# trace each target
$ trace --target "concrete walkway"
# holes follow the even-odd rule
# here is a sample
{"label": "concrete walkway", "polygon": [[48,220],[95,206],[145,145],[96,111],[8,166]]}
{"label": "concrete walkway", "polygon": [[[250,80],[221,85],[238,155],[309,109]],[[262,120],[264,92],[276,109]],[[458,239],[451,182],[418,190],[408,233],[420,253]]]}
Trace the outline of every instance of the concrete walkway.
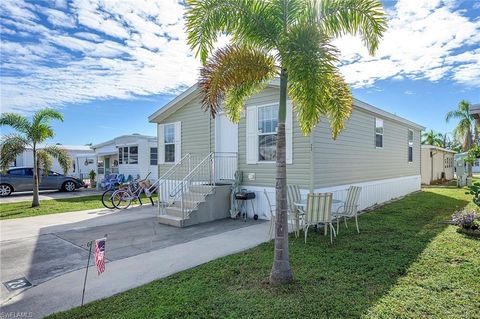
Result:
{"label": "concrete walkway", "polygon": [[[150,207],[139,207],[134,209],[115,213],[98,211],[89,213],[83,212],[45,216],[30,218],[23,218],[22,221],[9,220],[0,222],[2,233],[2,247],[10,245],[8,255],[12,256],[21,251],[31,249],[33,244],[37,253],[26,253],[28,258],[24,260],[19,256],[10,261],[14,263],[7,270],[11,272],[17,271],[35,279],[33,287],[3,298],[6,289],[2,289],[2,312],[26,312],[34,318],[40,318],[51,313],[69,309],[80,305],[82,285],[85,273],[86,247],[81,247],[88,237],[97,238],[108,231],[107,254],[108,261],[104,275],[97,276],[95,267],[89,268],[88,280],[85,297],[88,302],[109,296],[150,282],[215,259],[253,247],[267,240],[268,222],[226,220],[180,229],[157,224],[155,217],[156,211]],[[47,267],[43,274],[31,270],[37,254],[42,267]],[[55,263],[63,259],[64,271],[56,274]],[[44,251],[37,247],[52,247],[53,251]],[[61,216],[68,217],[68,221],[61,221]],[[60,254],[55,253],[55,247],[59,247]],[[21,268],[22,263],[27,265],[25,269]],[[20,276],[13,273],[9,276]],[[83,266],[79,266],[78,262],[82,262]],[[2,253],[2,267],[4,262]]]}
{"label": "concrete walkway", "polygon": [[[104,191],[98,191],[94,189],[89,189],[91,188],[86,189],[82,188],[73,192],[63,192],[56,190],[40,191],[39,199],[42,200],[60,199],[73,198],[95,195],[101,195]],[[12,203],[26,201],[32,201],[32,192],[19,192],[17,193],[12,193],[9,197],[0,197],[0,204],[5,203]]]}

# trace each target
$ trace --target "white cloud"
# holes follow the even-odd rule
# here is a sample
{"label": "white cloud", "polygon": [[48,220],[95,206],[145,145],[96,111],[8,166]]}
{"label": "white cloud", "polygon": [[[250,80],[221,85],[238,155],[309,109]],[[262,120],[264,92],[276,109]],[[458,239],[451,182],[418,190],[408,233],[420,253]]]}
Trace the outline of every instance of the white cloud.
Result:
{"label": "white cloud", "polygon": [[[388,29],[375,57],[371,57],[358,38],[352,37],[346,37],[335,41],[342,53],[342,62],[341,69],[347,80],[355,87],[363,87],[371,85],[378,80],[391,78],[397,80],[406,78],[415,79],[427,79],[431,81],[437,81],[444,78],[450,78],[468,85],[477,85],[471,81],[463,81],[466,77],[463,73],[468,72],[462,67],[466,61],[461,59],[475,60],[470,64],[479,67],[480,50],[469,50],[480,47],[480,19],[471,19],[465,15],[465,11],[457,9],[454,1],[429,0],[400,0],[395,5],[393,9],[388,11],[389,17]],[[458,71],[463,74],[457,76]]]}
{"label": "white cloud", "polygon": [[[183,18],[184,10],[183,1],[165,0],[124,0],[120,1],[86,0],[58,1],[27,3],[21,0],[2,0],[0,4],[0,31],[2,35],[2,52],[0,59],[2,69],[0,99],[2,111],[24,112],[47,106],[59,107],[65,104],[112,98],[131,98],[135,96],[177,92],[186,86],[194,83],[198,74],[199,63],[187,45]],[[351,37],[335,40],[343,54],[341,69],[350,83],[356,87],[369,87],[372,92],[376,90],[375,82],[382,79],[425,79],[436,81],[447,78],[467,86],[480,86],[480,19],[469,18],[464,11],[458,10],[452,1],[411,1],[401,0],[389,9],[389,28],[376,56],[370,57],[358,38]],[[220,45],[228,39],[221,38]]]}
{"label": "white cloud", "polygon": [[[57,9],[42,7],[38,3],[34,8],[21,2],[2,3],[2,29],[8,30],[13,36],[17,30],[28,34],[28,39],[20,42],[15,38],[2,38],[2,52],[1,103],[2,111],[24,112],[47,106],[60,106],[67,103],[83,102],[96,99],[121,98],[131,98],[136,95],[147,95],[165,93],[175,93],[180,89],[195,82],[199,65],[186,43],[186,36],[183,30],[183,5],[175,1],[92,1],[77,0],[67,4],[59,1]],[[52,17],[51,25],[38,23],[40,15],[46,18]],[[68,8],[68,12],[67,19],[61,14]],[[69,22],[78,24],[74,30]]]}

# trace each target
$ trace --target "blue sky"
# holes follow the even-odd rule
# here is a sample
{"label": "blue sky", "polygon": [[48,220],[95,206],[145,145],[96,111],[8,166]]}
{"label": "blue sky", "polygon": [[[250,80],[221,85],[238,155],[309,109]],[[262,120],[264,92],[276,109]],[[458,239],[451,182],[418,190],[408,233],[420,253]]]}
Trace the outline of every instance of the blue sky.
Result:
{"label": "blue sky", "polygon": [[[149,123],[147,117],[196,80],[199,64],[186,44],[182,4],[172,0],[151,1],[141,0],[104,1],[100,0],[46,1],[1,0],[0,5],[1,62],[0,87],[0,104],[2,112],[15,112],[27,115],[39,108],[48,107],[59,108],[64,114],[66,122],[53,124],[58,134],[53,141],[68,144],[98,143],[122,134],[137,133],[155,135],[155,126]],[[444,120],[445,113],[454,107],[462,98],[480,104],[480,1],[430,0],[403,0],[383,2],[389,18],[389,28],[376,56],[370,58],[358,38],[348,37],[334,41],[342,52],[341,70],[351,86],[354,97],[438,131],[451,132],[455,123],[446,124]],[[10,132],[2,128],[2,134]]]}

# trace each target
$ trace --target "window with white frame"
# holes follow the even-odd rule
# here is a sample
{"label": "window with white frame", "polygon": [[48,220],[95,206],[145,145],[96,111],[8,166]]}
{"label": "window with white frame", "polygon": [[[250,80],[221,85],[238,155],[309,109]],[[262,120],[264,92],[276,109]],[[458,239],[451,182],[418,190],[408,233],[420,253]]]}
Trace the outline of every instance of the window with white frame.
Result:
{"label": "window with white frame", "polygon": [[130,146],[129,149],[129,164],[138,164],[138,146]]}
{"label": "window with white frame", "polygon": [[258,161],[276,161],[276,144],[277,138],[278,116],[278,105],[270,105],[266,106],[258,107]]}
{"label": "window with white frame", "polygon": [[414,135],[413,130],[408,129],[408,162],[413,162],[413,139]]}
{"label": "window with white frame", "polygon": [[99,174],[103,174],[105,173],[104,168],[104,161],[102,160],[98,160],[97,165],[97,173]]}
{"label": "window with white frame", "polygon": [[138,164],[138,146],[127,146],[123,147],[119,147],[118,150],[118,164]]}
{"label": "window with white frame", "polygon": [[175,162],[175,126],[172,122],[172,124],[165,124],[164,127],[164,162],[167,163],[171,163]]}
{"label": "window with white frame", "polygon": [[150,150],[150,165],[157,165],[158,163],[158,148],[156,147],[151,147]]}
{"label": "window with white frame", "polygon": [[375,118],[375,147],[378,148],[383,148],[383,143],[384,125],[383,120],[378,118]]}

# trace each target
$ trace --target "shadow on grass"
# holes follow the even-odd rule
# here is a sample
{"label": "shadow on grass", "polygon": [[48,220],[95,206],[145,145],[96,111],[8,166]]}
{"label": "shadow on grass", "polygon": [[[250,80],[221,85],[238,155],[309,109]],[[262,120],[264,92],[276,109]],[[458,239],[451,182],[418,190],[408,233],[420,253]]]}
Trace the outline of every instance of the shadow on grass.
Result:
{"label": "shadow on grass", "polygon": [[332,246],[322,232],[309,232],[307,245],[301,238],[290,237],[290,259],[295,279],[292,284],[273,288],[267,283],[273,256],[273,242],[264,244],[245,252],[225,257],[195,268],[103,300],[91,303],[82,309],[78,308],[53,316],[57,318],[111,318],[115,317],[130,318],[153,317],[171,318],[188,317],[217,318],[222,317],[234,318],[331,317],[360,317],[366,314],[369,308],[385,295],[408,270],[431,241],[448,226],[440,222],[449,218],[453,210],[466,205],[467,201],[431,192],[420,192],[361,216],[359,220],[361,233],[357,234],[352,221],[350,229],[341,228],[339,235]]}

